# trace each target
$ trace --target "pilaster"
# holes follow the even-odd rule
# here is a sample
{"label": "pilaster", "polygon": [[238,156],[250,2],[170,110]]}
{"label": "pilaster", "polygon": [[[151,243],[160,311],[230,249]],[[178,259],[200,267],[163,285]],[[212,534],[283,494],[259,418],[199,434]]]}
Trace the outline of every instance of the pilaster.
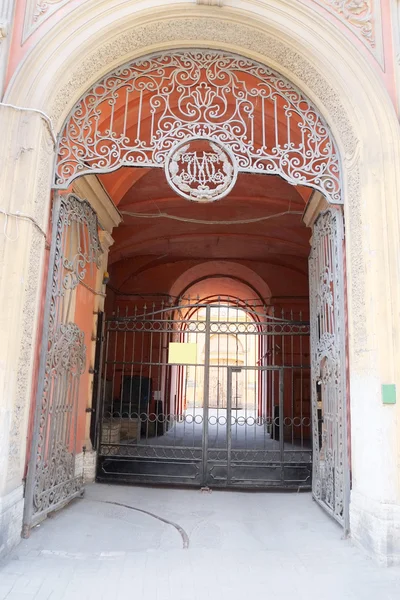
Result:
{"label": "pilaster", "polygon": [[400,505],[393,503],[386,503],[375,500],[353,491],[351,497],[350,512],[351,534],[353,542],[377,562],[383,566],[400,566]]}
{"label": "pilaster", "polygon": [[[88,383],[88,403],[87,408],[91,409],[93,396],[93,375],[97,338],[97,316],[99,312],[103,312],[106,292],[105,275],[108,265],[109,250],[114,241],[111,235],[112,230],[121,222],[122,217],[109,196],[95,175],[89,175],[77,179],[73,185],[74,191],[80,198],[88,201],[97,215],[101,229],[99,233],[100,244],[103,250],[100,267],[97,271],[96,282],[93,292],[94,296],[93,307],[93,321],[91,342],[88,346],[88,358],[90,362],[91,373]],[[76,457],[77,468],[82,472],[86,482],[94,481],[96,470],[96,452],[92,447],[90,436],[90,422],[93,414],[89,412],[86,415],[86,428],[85,443],[86,451]]]}
{"label": "pilaster", "polygon": [[52,166],[54,146],[47,124],[43,117],[35,112],[20,110],[0,105],[0,130],[2,134],[2,143],[0,147],[0,291],[0,435],[0,554],[17,543],[20,535],[22,518],[22,483],[24,475],[28,424],[31,401],[35,359],[37,355],[36,342],[39,308],[41,304],[42,283]]}
{"label": "pilaster", "polygon": [[1,0],[0,5],[0,100],[3,96],[5,85],[5,81],[8,61],[12,30],[15,5],[16,4],[15,0]]}

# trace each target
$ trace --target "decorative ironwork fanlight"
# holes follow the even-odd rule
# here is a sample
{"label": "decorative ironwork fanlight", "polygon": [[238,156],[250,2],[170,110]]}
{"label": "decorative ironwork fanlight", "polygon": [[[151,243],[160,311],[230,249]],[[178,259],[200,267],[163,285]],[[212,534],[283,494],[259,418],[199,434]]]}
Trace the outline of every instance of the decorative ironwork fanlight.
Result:
{"label": "decorative ironwork fanlight", "polygon": [[78,175],[111,172],[123,166],[166,168],[167,178],[177,193],[194,200],[214,200],[223,195],[234,185],[235,172],[259,173],[279,175],[292,184],[309,186],[321,191],[330,203],[342,203],[339,158],[335,143],[326,124],[307,98],[287,80],[266,66],[228,52],[202,49],[153,54],[124,65],[105,77],[84,94],[70,114],[60,135],[55,175],[55,188],[66,189]]}

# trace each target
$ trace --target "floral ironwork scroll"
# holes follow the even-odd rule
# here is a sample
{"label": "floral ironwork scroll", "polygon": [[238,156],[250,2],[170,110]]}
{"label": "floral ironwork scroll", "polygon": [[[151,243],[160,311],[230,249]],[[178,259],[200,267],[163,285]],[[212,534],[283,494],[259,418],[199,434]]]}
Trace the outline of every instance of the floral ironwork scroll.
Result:
{"label": "floral ironwork scroll", "polygon": [[100,266],[102,249],[99,242],[97,216],[88,203],[80,200],[77,196],[70,194],[65,197],[57,197],[54,204],[52,239],[45,307],[43,320],[44,324],[31,452],[25,494],[24,533],[28,533],[30,528],[47,514],[80,493],[83,485],[82,474],[77,472],[75,463],[78,417],[79,383],[86,366],[86,349],[83,331],[73,322],[75,294],[78,286],[87,277],[89,269]]}
{"label": "floral ironwork scroll", "polygon": [[164,167],[167,159],[174,147],[190,139],[207,138],[235,157],[238,171],[279,175],[294,185],[306,185],[320,190],[331,203],[342,203],[339,156],[334,140],[325,122],[307,98],[291,83],[279,74],[265,66],[248,59],[227,52],[208,50],[183,50],[170,53],[159,53],[136,60],[117,69],[92,86],[79,101],[71,112],[59,137],[57,162],[55,173],[55,188],[65,189],[81,174],[110,172],[122,166]]}

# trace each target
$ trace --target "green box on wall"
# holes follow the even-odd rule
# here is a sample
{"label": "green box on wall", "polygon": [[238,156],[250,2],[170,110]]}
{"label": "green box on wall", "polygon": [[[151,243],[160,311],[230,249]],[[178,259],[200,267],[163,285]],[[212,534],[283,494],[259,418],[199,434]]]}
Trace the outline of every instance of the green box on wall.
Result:
{"label": "green box on wall", "polygon": [[395,384],[382,384],[382,400],[383,404],[396,404],[396,388]]}

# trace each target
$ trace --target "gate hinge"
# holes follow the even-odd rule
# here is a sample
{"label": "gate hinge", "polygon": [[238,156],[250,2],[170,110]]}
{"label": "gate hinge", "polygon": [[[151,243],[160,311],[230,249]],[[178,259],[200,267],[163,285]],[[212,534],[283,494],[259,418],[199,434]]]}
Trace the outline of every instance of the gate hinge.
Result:
{"label": "gate hinge", "polygon": [[85,412],[88,413],[94,413],[95,411],[95,409],[91,407],[89,407],[85,409]]}

